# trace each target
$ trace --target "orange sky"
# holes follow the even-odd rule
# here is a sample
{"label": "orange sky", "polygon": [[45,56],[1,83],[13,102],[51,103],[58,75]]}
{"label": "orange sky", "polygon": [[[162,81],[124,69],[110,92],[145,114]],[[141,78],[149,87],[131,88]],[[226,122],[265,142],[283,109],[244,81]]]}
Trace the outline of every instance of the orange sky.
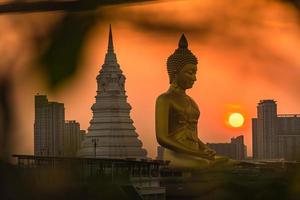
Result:
{"label": "orange sky", "polygon": [[[278,101],[278,113],[300,113],[299,101],[300,63],[300,58],[297,51],[300,47],[300,36],[299,22],[296,17],[296,12],[293,7],[270,1],[259,1],[247,0],[242,2],[225,0],[213,1],[193,1],[170,1],[153,4],[146,4],[122,7],[109,7],[99,10],[105,16],[88,35],[77,74],[58,91],[54,93],[47,91],[40,72],[31,70],[32,65],[30,59],[34,53],[25,52],[15,71],[14,80],[14,92],[18,126],[14,128],[17,133],[15,138],[16,146],[15,152],[22,153],[33,153],[34,94],[38,92],[49,95],[49,101],[57,101],[65,103],[66,119],[75,119],[80,122],[82,129],[87,129],[92,115],[90,108],[95,101],[96,89],[96,77],[104,60],[107,44],[108,24],[112,23],[115,49],[119,63],[126,77],[126,88],[129,102],[133,108],[131,114],[134,124],[141,139],[150,156],[155,157],[157,144],[155,139],[154,120],[154,108],[156,96],[168,89],[168,78],[166,70],[166,59],[177,47],[178,39],[183,31],[186,35],[189,43],[189,47],[199,60],[197,79],[193,88],[187,92],[198,103],[201,113],[199,124],[199,138],[205,142],[229,142],[230,138],[243,134],[248,148],[248,154],[252,154],[251,118],[256,117],[256,106],[259,100],[272,98]],[[9,39],[6,32],[0,30],[0,41],[5,41],[12,45],[11,55],[21,45],[18,41],[26,41],[23,35],[18,35],[18,28],[8,24]],[[225,118],[230,112],[241,112],[245,117],[245,125],[240,128],[229,127],[226,123]],[[24,15],[38,27],[46,26],[38,20],[44,19],[52,22],[62,14],[60,13]],[[4,24],[9,17],[0,15],[0,24]]]}

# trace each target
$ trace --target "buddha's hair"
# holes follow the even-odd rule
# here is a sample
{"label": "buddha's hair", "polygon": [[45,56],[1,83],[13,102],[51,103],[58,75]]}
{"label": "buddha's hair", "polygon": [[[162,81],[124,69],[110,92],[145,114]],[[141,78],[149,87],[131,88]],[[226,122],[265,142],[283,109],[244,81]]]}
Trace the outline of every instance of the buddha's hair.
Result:
{"label": "buddha's hair", "polygon": [[169,80],[170,84],[172,83],[175,78],[175,77],[183,68],[186,64],[193,64],[197,65],[198,63],[196,56],[188,49],[188,43],[184,35],[183,33],[179,41],[178,47],[173,54],[169,56],[169,57],[167,60],[167,69],[169,77]]}

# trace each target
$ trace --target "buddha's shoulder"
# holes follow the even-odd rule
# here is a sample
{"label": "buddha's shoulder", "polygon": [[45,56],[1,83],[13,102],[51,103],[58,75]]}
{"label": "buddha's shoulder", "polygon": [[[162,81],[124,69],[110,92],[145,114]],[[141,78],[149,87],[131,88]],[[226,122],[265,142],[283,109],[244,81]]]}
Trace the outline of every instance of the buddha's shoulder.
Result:
{"label": "buddha's shoulder", "polygon": [[172,96],[174,95],[170,94],[172,93],[166,92],[161,94],[157,97],[156,101],[158,102],[159,101],[168,102],[172,100]]}

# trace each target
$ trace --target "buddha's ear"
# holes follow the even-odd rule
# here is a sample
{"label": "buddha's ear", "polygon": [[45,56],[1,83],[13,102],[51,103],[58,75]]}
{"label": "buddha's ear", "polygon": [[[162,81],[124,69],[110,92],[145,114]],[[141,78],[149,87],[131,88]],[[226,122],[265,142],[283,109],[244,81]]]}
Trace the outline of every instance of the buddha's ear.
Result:
{"label": "buddha's ear", "polygon": [[173,75],[169,75],[169,83],[172,84],[175,82],[176,82],[177,77],[176,76],[175,74],[171,74]]}
{"label": "buddha's ear", "polygon": [[177,83],[178,75],[176,74],[174,74],[173,78],[172,83]]}
{"label": "buddha's ear", "polygon": [[177,81],[178,77],[177,75],[174,75],[173,79],[171,83],[171,85],[175,86],[176,88],[178,85],[178,79]]}

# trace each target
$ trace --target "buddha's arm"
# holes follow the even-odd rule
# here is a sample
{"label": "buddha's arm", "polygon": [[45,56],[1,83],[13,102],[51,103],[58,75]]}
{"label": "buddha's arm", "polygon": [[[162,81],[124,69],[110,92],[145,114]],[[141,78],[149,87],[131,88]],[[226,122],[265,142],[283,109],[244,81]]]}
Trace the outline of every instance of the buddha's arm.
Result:
{"label": "buddha's arm", "polygon": [[156,102],[156,111],[155,115],[156,131],[156,135],[158,143],[162,146],[177,152],[185,153],[191,155],[197,156],[198,157],[210,159],[210,156],[209,156],[203,152],[199,151],[194,151],[190,149],[187,148],[180,143],[170,137],[169,137],[168,133],[169,113],[170,103],[169,99],[165,96],[159,96]]}

